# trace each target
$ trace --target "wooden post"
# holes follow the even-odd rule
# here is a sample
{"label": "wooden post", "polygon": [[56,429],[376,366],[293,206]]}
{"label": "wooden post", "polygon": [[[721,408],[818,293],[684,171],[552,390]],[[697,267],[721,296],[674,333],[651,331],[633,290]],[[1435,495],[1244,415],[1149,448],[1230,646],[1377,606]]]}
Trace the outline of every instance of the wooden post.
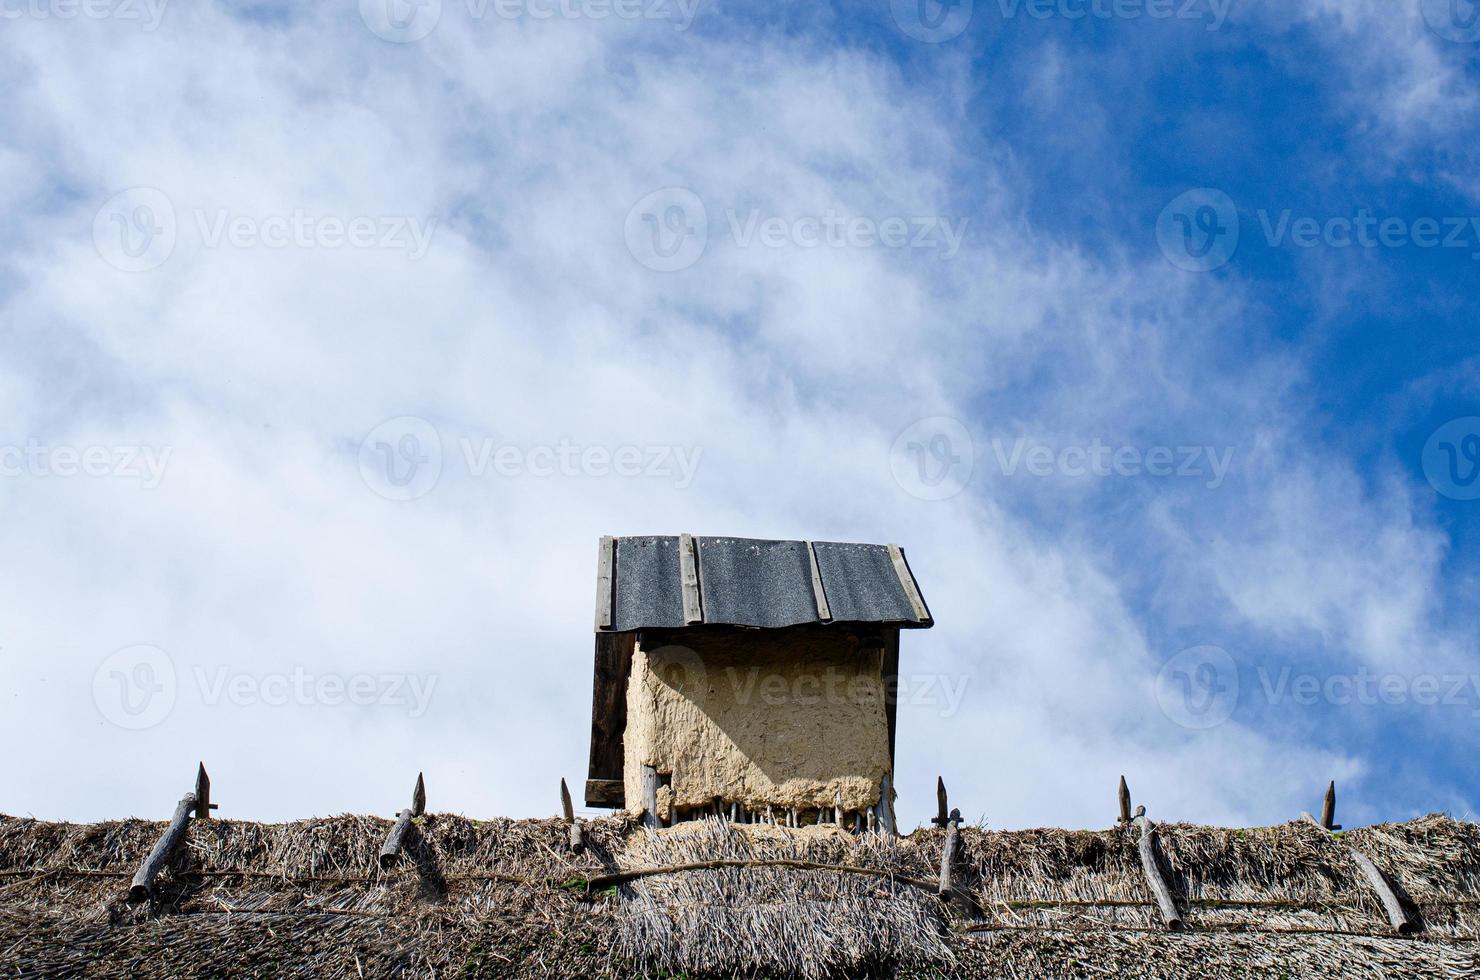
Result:
{"label": "wooden post", "polygon": [[834,811],[835,821],[840,828],[844,823],[844,813],[842,793],[839,786],[835,791],[835,800]]}
{"label": "wooden post", "polygon": [[897,834],[893,806],[893,793],[891,776],[887,773],[881,778],[880,799],[876,807],[877,829],[892,836]]}
{"label": "wooden post", "polygon": [[942,778],[938,776],[937,787],[937,795],[938,813],[936,817],[932,818],[931,822],[937,826],[944,827],[949,819],[948,810],[948,796]]}
{"label": "wooden post", "polygon": [[196,804],[195,815],[197,819],[210,820],[210,811],[220,807],[210,802],[210,780],[202,762],[199,763],[195,790]]}
{"label": "wooden post", "polygon": [[1324,799],[1320,824],[1324,828],[1330,832],[1341,828],[1334,821],[1336,798],[1334,780],[1329,783]]}
{"label": "wooden post", "polygon": [[419,773],[414,789],[411,807],[400,811],[395,822],[384,843],[378,859],[379,866],[383,869],[391,868],[399,859],[403,846],[405,837],[410,828],[413,818],[425,814],[426,798],[423,774]]}
{"label": "wooden post", "polygon": [[[1391,927],[1400,935],[1409,935],[1421,931],[1422,927],[1420,923],[1409,916],[1387,878],[1369,857],[1353,848],[1345,848],[1360,869],[1377,895],[1388,917]],[[1321,823],[1307,813],[1302,813],[1301,818],[1320,827]],[[1332,791],[1328,789],[1328,799],[1332,797]]]}
{"label": "wooden post", "polygon": [[185,834],[192,813],[197,807],[197,797],[192,793],[183,797],[179,803],[168,828],[158,841],[133,878],[127,899],[134,904],[154,898],[154,881],[160,870],[167,865],[170,856]]}
{"label": "wooden post", "polygon": [[1121,774],[1118,791],[1119,809],[1118,823],[1127,824],[1132,820],[1131,803],[1131,798],[1125,776]]}
{"label": "wooden post", "polygon": [[641,770],[641,790],[644,809],[643,825],[654,830],[659,826],[657,811],[657,801],[658,775],[655,767],[650,765],[642,765]]}
{"label": "wooden post", "polygon": [[945,825],[946,835],[940,865],[938,893],[941,897],[946,897],[953,892],[952,875],[954,855],[958,845],[959,827],[962,820],[959,809],[953,809],[946,819]]}
{"label": "wooden post", "polygon": [[1156,839],[1154,823],[1145,816],[1143,807],[1138,818],[1141,823],[1141,833],[1139,843],[1139,853],[1147,883],[1155,898],[1166,928],[1170,931],[1182,929],[1183,923],[1169,887],[1162,874],[1156,858]]}
{"label": "wooden post", "polygon": [[572,799],[566,781],[562,777],[560,787],[563,818],[569,827],[569,843],[572,850],[578,852],[582,850],[584,846],[583,836],[581,827],[574,814]]}

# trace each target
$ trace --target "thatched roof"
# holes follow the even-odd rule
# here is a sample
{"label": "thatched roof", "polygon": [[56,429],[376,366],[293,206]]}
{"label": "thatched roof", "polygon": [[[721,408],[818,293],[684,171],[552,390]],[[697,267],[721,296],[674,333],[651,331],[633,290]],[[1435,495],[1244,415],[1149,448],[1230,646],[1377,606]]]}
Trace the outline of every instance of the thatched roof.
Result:
{"label": "thatched roof", "polygon": [[[390,821],[349,816],[271,825],[221,820],[194,822],[153,903],[127,904],[128,882],[165,827],[139,820],[79,826],[0,816],[0,975],[128,977],[225,976],[377,977],[386,976],[545,977],[894,975],[930,977],[1480,977],[1480,827],[1437,816],[1332,835],[1308,823],[1242,830],[1162,824],[1159,844],[1187,928],[1165,932],[1139,862],[1136,830],[995,832],[964,828],[955,872],[980,908],[942,902],[927,886],[937,874],[945,831],[934,827],[901,839],[815,827],[794,830],[708,821],[650,833],[617,816],[585,823],[586,850],[572,853],[562,821],[469,820],[435,813],[421,818],[403,865],[382,872],[376,858]],[[1396,937],[1351,853],[1368,854],[1399,887],[1424,928],[1415,936]],[[717,861],[727,865],[602,882],[612,872]]]}

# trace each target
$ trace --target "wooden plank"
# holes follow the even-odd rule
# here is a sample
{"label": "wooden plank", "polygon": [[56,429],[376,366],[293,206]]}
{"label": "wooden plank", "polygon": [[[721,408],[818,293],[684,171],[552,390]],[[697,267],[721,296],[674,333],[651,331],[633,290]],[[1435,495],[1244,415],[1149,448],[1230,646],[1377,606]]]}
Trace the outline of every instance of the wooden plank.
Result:
{"label": "wooden plank", "polygon": [[916,622],[931,622],[931,616],[916,583],[902,549],[897,544],[888,544],[887,549],[901,586],[914,612]]}
{"label": "wooden plank", "polygon": [[1156,856],[1156,839],[1154,823],[1143,814],[1140,818],[1141,824],[1141,833],[1138,848],[1145,877],[1148,885],[1154,896],[1165,925],[1169,932],[1182,929],[1183,922],[1169,887],[1161,872]]}
{"label": "wooden plank", "polygon": [[680,534],[679,551],[683,614],[685,623],[691,625],[703,622],[702,602],[698,572],[698,565],[695,540],[691,534]]}
{"label": "wooden plank", "polygon": [[157,842],[134,876],[128,895],[128,901],[138,903],[154,898],[154,883],[157,875],[167,864],[172,853],[184,837],[189,823],[191,813],[196,809],[197,801],[194,793],[189,793],[181,799],[167,829]]}
{"label": "wooden plank", "polygon": [[[590,749],[586,801],[586,806],[619,808],[626,805],[622,789],[624,774],[624,736],[627,720],[626,696],[628,679],[636,640],[632,633],[596,633],[593,679],[592,731]],[[616,782],[616,795],[609,791],[592,794],[593,784]]]}
{"label": "wooden plank", "polygon": [[807,541],[806,545],[809,559],[812,588],[819,619],[823,622],[830,622],[832,618],[818,562],[812,542]]}
{"label": "wooden plank", "polygon": [[615,538],[611,536],[602,536],[599,542],[595,613],[595,628],[599,631],[612,628],[614,616],[614,566]]}
{"label": "wooden plank", "polygon": [[643,826],[654,829],[658,828],[657,802],[658,775],[654,766],[643,764],[641,768],[641,781],[642,803],[644,808],[643,819]]}
{"label": "wooden plank", "polygon": [[622,780],[586,780],[584,794],[587,807],[622,808],[625,804],[625,788]]}

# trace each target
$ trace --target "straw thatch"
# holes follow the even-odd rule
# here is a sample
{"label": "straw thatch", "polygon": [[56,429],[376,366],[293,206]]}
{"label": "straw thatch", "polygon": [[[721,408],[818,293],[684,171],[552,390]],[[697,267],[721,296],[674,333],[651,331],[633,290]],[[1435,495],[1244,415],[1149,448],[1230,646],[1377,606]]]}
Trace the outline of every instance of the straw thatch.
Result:
{"label": "straw thatch", "polygon": [[[1480,828],[1436,816],[1331,835],[1306,822],[1243,831],[1167,824],[1159,827],[1165,873],[1187,926],[1181,933],[1165,932],[1139,862],[1135,830],[996,832],[963,828],[955,875],[980,906],[941,902],[933,892],[945,832],[930,828],[900,840],[815,826],[797,830],[706,821],[651,833],[618,816],[585,824],[585,850],[573,854],[563,822],[420,817],[402,865],[382,871],[375,860],[391,821],[349,816],[276,825],[194,820],[152,903],[127,904],[128,881],[165,827],[140,820],[76,826],[0,816],[0,977],[300,976],[305,977],[455,976],[474,977],[791,976],[806,980],[845,975],[945,977],[1480,977]],[[1350,853],[1352,848],[1370,856],[1397,886],[1423,932],[1399,939]]]}

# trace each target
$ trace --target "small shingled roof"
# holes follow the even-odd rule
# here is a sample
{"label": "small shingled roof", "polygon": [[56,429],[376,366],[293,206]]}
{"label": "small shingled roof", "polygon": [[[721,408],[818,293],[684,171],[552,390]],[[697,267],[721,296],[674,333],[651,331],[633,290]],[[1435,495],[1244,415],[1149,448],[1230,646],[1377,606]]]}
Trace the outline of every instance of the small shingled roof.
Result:
{"label": "small shingled roof", "polygon": [[643,629],[713,625],[772,628],[821,623],[887,624],[907,628],[928,628],[934,623],[901,548],[894,545],[682,535],[603,537],[599,551],[596,614],[596,632],[628,632]]}

